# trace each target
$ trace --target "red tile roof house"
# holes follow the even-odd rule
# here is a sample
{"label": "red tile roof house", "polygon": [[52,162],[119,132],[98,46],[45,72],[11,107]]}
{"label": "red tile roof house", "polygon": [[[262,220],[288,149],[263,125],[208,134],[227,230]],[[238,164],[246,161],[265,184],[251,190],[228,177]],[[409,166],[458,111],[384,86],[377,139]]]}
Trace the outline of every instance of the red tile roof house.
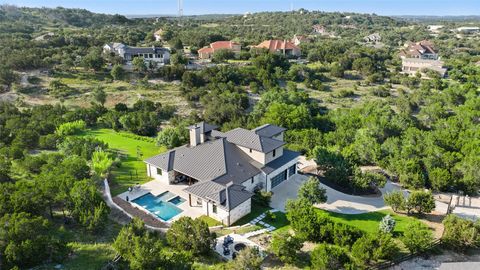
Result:
{"label": "red tile roof house", "polygon": [[273,53],[280,53],[287,56],[293,57],[297,57],[301,56],[301,52],[300,48],[293,43],[289,41],[285,40],[267,40],[254,47],[253,45],[253,48],[260,49],[266,49]]}
{"label": "red tile roof house", "polygon": [[198,50],[198,54],[200,59],[211,59],[216,51],[223,49],[225,49],[232,50],[235,54],[239,54],[241,50],[241,45],[232,41],[219,41],[211,43],[209,46],[200,49]]}
{"label": "red tile roof house", "polygon": [[436,60],[438,59],[438,55],[434,48],[434,47],[433,43],[427,40],[424,40],[419,42],[413,43],[415,42],[408,43],[404,46],[407,47],[400,52],[400,57],[403,58],[410,58],[431,59]]}

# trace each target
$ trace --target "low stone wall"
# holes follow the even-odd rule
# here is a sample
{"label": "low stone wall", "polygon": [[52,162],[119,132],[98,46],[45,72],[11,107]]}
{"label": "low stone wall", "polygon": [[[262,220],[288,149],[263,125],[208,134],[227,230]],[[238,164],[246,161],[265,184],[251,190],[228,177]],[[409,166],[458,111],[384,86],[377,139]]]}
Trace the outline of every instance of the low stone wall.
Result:
{"label": "low stone wall", "polygon": [[118,197],[119,196],[112,198],[111,196],[109,184],[107,179],[105,179],[104,182],[103,196],[109,207],[120,211],[130,219],[134,217],[140,218],[144,221],[145,225],[148,229],[163,232],[167,232],[169,225],[149,215],[143,211],[134,207],[129,203]]}

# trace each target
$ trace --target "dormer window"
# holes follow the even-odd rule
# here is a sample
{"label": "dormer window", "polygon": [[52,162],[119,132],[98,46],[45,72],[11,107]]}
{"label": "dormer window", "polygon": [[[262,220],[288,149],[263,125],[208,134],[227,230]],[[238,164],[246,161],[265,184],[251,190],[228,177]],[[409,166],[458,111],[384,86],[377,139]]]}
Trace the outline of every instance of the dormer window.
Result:
{"label": "dormer window", "polygon": [[274,149],[272,153],[274,158],[276,155],[276,149]]}

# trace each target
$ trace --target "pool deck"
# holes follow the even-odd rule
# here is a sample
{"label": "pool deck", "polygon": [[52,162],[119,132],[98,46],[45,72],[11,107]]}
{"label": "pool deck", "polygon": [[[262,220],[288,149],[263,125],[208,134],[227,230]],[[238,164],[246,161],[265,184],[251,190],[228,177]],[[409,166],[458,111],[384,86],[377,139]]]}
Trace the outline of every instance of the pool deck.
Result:
{"label": "pool deck", "polygon": [[[178,219],[183,216],[188,216],[192,218],[196,218],[203,215],[202,209],[199,207],[190,207],[188,201],[189,197],[187,193],[183,189],[189,186],[187,185],[168,185],[161,182],[157,180],[153,180],[142,185],[137,189],[130,192],[129,191],[119,194],[118,197],[124,200],[128,197],[130,202],[148,193],[150,193],[157,196],[167,191],[169,191],[181,197],[186,200],[186,201],[176,206],[182,210],[182,212],[171,219],[167,221],[164,221],[152,214],[154,216],[163,222],[170,223]],[[131,204],[138,208],[151,214],[151,213],[135,204]]]}

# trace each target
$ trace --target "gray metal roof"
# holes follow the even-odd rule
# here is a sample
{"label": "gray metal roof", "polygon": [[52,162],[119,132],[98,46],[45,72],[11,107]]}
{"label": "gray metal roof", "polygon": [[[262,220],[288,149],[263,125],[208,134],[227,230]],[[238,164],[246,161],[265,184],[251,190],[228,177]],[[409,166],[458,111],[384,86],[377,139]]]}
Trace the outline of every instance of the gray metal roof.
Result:
{"label": "gray metal roof", "polygon": [[279,168],[286,164],[294,159],[298,158],[300,155],[300,153],[286,149],[283,149],[283,155],[272,161],[268,163],[262,168],[261,169],[264,173],[269,174]]}
{"label": "gray metal roof", "polygon": [[225,133],[224,134],[229,142],[264,153],[268,153],[284,145],[285,142],[267,137],[263,137],[259,135],[252,131],[240,128],[237,128],[232,130]]}
{"label": "gray metal roof", "polygon": [[282,132],[283,132],[287,129],[278,126],[269,124],[265,124],[252,130],[253,131],[258,135],[260,136],[267,137],[272,137],[281,133]]}
{"label": "gray metal roof", "polygon": [[193,185],[184,189],[185,192],[190,193],[198,197],[215,202],[220,207],[229,211],[252,197],[253,193],[246,191],[244,186],[238,185],[223,185],[213,182],[202,182]]}
{"label": "gray metal roof", "polygon": [[125,46],[124,48],[124,52],[127,54],[142,54],[149,53],[156,54],[156,53],[168,51],[168,49],[159,47],[135,47]]}
{"label": "gray metal roof", "polygon": [[213,180],[218,183],[225,184],[231,182],[239,184],[261,172],[257,166],[252,165],[251,158],[237,147],[229,142],[224,138],[220,139],[209,141],[194,147],[183,146],[145,160],[145,162],[159,168],[168,171],[174,170],[200,181],[209,181]]}

